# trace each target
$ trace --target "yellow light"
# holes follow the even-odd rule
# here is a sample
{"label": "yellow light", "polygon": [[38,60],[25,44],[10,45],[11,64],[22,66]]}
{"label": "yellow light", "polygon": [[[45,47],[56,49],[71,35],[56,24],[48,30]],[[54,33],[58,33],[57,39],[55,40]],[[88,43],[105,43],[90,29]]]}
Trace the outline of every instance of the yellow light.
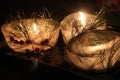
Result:
{"label": "yellow light", "polygon": [[80,15],[78,18],[80,21],[82,26],[86,26],[85,14],[83,12],[79,12],[79,16]]}
{"label": "yellow light", "polygon": [[35,34],[38,34],[39,33],[39,29],[38,31],[36,24],[34,22],[33,27],[33,32],[34,30]]}
{"label": "yellow light", "polygon": [[100,45],[92,46],[85,47],[86,51],[84,52],[92,52],[92,53],[97,51],[104,50],[111,47],[114,43],[115,42],[112,42],[116,40],[114,39],[111,41]]}

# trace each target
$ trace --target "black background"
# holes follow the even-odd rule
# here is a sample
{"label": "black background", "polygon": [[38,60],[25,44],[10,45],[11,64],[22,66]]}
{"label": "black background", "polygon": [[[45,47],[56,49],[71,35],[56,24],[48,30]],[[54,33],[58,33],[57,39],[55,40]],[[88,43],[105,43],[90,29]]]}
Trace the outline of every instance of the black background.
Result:
{"label": "black background", "polygon": [[[6,1],[8,0],[0,0],[0,26],[2,26],[10,16],[11,15],[16,16],[16,13],[19,11],[23,10],[24,12],[26,17],[29,18],[29,17],[33,12],[37,12],[41,11],[45,7],[49,10],[54,12],[55,16],[57,15],[61,17],[59,20],[60,21],[66,16],[70,14],[71,13],[81,10],[84,10],[88,12],[93,13],[97,11],[99,11],[99,7],[97,3],[97,0],[15,0],[17,1],[12,0]],[[0,80],[8,80],[8,79],[12,80],[14,79],[19,80],[26,79],[30,80],[31,79],[37,80],[38,77],[40,80],[43,78],[43,80],[47,78],[49,79],[62,80],[75,80],[78,78],[82,80],[83,79],[87,79],[88,77],[82,74],[80,75],[82,76],[78,76],[63,70],[55,68],[55,67],[48,66],[40,64],[39,63],[37,68],[33,68],[33,62],[20,59],[13,57],[8,56],[4,54],[7,49],[5,48],[1,48],[0,51]],[[116,28],[116,30],[119,30],[120,25],[119,21],[120,17],[119,12],[113,12],[108,14],[108,25],[114,25],[114,28]],[[1,44],[4,39],[4,38],[1,32],[0,33],[0,38]],[[101,78],[100,80],[102,80]]]}

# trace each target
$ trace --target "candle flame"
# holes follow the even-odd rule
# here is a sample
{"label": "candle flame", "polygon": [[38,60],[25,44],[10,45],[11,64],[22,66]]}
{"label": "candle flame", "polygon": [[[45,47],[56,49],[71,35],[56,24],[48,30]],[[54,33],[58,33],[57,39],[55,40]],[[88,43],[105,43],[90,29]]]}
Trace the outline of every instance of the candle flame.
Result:
{"label": "candle flame", "polygon": [[78,19],[81,21],[81,25],[84,26],[86,26],[86,22],[84,13],[83,12],[79,12],[80,16]]}
{"label": "candle flame", "polygon": [[33,26],[33,30],[37,35],[39,33],[39,29],[38,31],[36,24],[34,22]]}

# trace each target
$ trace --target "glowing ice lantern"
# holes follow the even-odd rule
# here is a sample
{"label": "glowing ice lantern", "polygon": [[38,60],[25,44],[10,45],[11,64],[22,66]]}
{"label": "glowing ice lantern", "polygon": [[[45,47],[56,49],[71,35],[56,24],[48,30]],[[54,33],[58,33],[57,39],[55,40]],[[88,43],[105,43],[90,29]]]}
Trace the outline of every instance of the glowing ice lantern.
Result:
{"label": "glowing ice lantern", "polygon": [[[69,15],[62,20],[60,25],[62,34],[65,44],[68,44],[69,40],[73,38],[79,34],[85,31],[90,28],[92,24],[96,18],[96,15],[91,14],[83,12],[77,12],[73,13]],[[104,27],[106,27],[106,22],[105,19],[103,23],[105,23],[100,25],[101,26],[96,26],[97,29],[98,27],[102,29]]]}
{"label": "glowing ice lantern", "polygon": [[59,22],[55,20],[49,19],[25,19],[21,20],[15,21],[9,23],[5,23],[2,27],[1,29],[7,43],[10,48],[14,50],[13,51],[21,53],[25,53],[27,51],[34,52],[32,53],[37,53],[43,50],[47,50],[54,46],[56,44],[59,34]]}
{"label": "glowing ice lantern", "polygon": [[67,61],[71,63],[71,62],[78,68],[86,70],[103,70],[111,68],[115,65],[116,62],[120,60],[120,33],[114,31],[102,30],[93,30],[95,31],[84,32],[84,33],[79,35],[72,39],[70,41],[67,46],[66,51],[66,56],[65,56]]}

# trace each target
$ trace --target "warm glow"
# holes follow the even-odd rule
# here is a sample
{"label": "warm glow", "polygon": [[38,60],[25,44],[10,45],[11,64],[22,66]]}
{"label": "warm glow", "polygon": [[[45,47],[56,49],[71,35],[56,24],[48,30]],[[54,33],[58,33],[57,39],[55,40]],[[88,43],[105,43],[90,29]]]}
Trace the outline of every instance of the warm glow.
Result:
{"label": "warm glow", "polygon": [[111,47],[113,45],[113,41],[116,41],[114,40],[111,41],[100,45],[93,46],[89,46],[85,48],[88,49],[85,51],[90,52],[94,52],[102,50],[104,50]]}
{"label": "warm glow", "polygon": [[39,33],[39,29],[38,31],[36,24],[34,22],[33,26],[33,30],[37,35]]}
{"label": "warm glow", "polygon": [[86,26],[86,22],[84,13],[83,12],[79,12],[80,15],[78,19],[81,21],[81,25],[84,26]]}

